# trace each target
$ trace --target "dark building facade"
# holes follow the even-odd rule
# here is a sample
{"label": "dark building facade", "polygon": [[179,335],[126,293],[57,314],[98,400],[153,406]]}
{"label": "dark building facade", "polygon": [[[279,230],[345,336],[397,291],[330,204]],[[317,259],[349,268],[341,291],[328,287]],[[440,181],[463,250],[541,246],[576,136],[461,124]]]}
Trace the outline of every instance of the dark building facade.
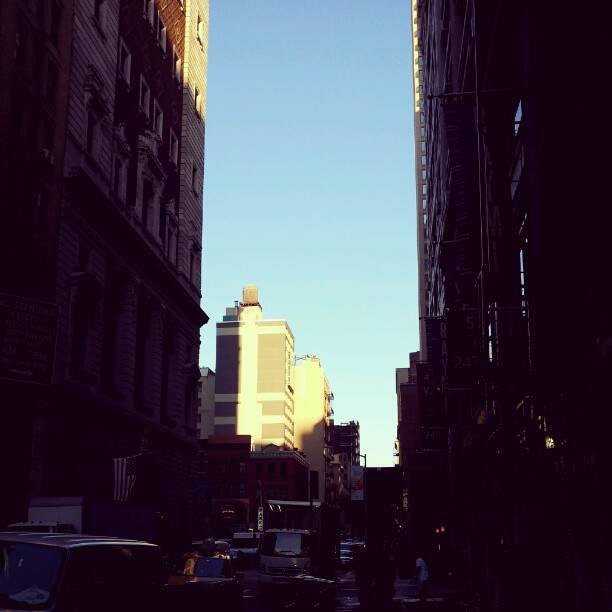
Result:
{"label": "dark building facade", "polygon": [[212,435],[200,442],[200,458],[198,471],[201,478],[209,480],[208,504],[196,529],[197,536],[230,537],[237,531],[245,531],[250,527],[249,518],[252,513],[250,507],[253,503],[249,496],[252,489],[250,485],[250,464],[251,437],[247,435]]}
{"label": "dark building facade", "polygon": [[331,451],[333,455],[342,454],[346,455],[349,465],[360,465],[360,427],[358,421],[350,421],[345,423],[335,424],[332,419],[330,429]]}
{"label": "dark building facade", "polygon": [[[611,258],[607,235],[611,217],[606,176],[611,154],[600,146],[612,135],[610,115],[605,98],[589,88],[605,74],[612,53],[608,10],[605,16],[587,7],[545,7],[537,3],[470,0],[423,0],[414,2],[414,45],[419,67],[417,87],[423,122],[423,161],[426,174],[422,215],[427,267],[426,320],[428,415],[445,434],[448,469],[445,540],[454,556],[467,559],[467,586],[476,594],[482,610],[610,610],[610,565],[609,446],[605,443],[612,363],[610,357],[612,305],[606,281]],[[583,124],[576,139],[568,135],[568,105]],[[580,83],[574,97],[570,83]]]}
{"label": "dark building facade", "polygon": [[271,444],[263,447],[261,451],[252,452],[249,467],[250,497],[254,502],[251,514],[251,523],[256,526],[257,522],[257,508],[271,499],[278,499],[298,501],[307,501],[309,493],[309,464],[300,452],[293,450],[286,450]]}
{"label": "dark building facade", "polygon": [[[3,147],[9,164],[26,164],[19,173],[3,174],[3,202],[11,223],[3,226],[14,238],[2,245],[2,265],[9,264],[10,274],[3,275],[0,290],[13,300],[3,309],[2,347],[22,347],[28,338],[18,337],[5,321],[28,315],[30,340],[44,346],[38,351],[48,363],[21,364],[0,381],[2,408],[0,431],[11,432],[8,454],[19,459],[19,469],[2,474],[2,490],[10,490],[10,504],[3,504],[1,523],[25,519],[29,496],[80,495],[108,499],[113,497],[113,458],[139,455],[137,481],[128,500],[152,506],[158,511],[161,544],[181,547],[192,535],[191,497],[196,465],[196,432],[199,330],[208,318],[199,306],[204,130],[204,104],[208,3],[204,0],[175,0],[165,3],[122,0],[59,2],[39,0],[21,3],[3,2],[2,44],[13,41],[16,64],[2,67],[3,91],[11,91],[9,113],[25,113],[33,135],[31,155],[38,163],[16,159],[26,154],[10,121],[2,124]],[[36,191],[41,184],[46,198],[38,198],[45,238],[36,234],[36,206],[25,213],[26,190]],[[49,369],[48,377],[35,386],[23,373],[42,371],[42,365]],[[27,297],[40,300],[55,313],[55,319],[38,307],[22,303]],[[40,73],[43,96],[32,90],[31,78]],[[20,227],[28,215],[28,233],[20,235]],[[52,139],[47,141],[46,121],[53,125]],[[24,253],[37,254],[31,266]],[[5,13],[12,27],[4,29]]]}
{"label": "dark building facade", "polygon": [[[2,303],[0,333],[0,479],[3,489],[14,493],[0,509],[0,525],[25,511],[29,494],[29,477],[34,419],[32,411],[22,409],[38,402],[42,385],[51,381],[58,311],[55,294],[64,145],[65,141],[72,27],[72,2],[41,2],[3,2],[0,6],[0,92],[0,243],[0,291]],[[37,323],[41,326],[40,333],[28,341],[26,334],[32,333]]]}

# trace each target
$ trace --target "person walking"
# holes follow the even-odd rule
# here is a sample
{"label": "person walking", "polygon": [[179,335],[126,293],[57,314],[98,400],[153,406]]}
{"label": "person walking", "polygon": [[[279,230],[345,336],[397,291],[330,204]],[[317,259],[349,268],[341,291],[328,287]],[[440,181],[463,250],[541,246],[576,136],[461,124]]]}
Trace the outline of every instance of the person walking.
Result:
{"label": "person walking", "polygon": [[419,582],[419,597],[420,601],[424,602],[427,597],[428,582],[429,574],[427,565],[424,559],[422,554],[418,554],[416,561],[416,576]]}

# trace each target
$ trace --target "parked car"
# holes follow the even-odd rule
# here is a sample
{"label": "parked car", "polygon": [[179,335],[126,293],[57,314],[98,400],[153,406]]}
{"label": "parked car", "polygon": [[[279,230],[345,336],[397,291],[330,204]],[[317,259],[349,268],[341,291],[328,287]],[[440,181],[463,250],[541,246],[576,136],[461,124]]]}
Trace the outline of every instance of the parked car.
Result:
{"label": "parked car", "polygon": [[76,534],[0,532],[0,610],[29,610],[63,612],[78,610],[97,612],[112,610],[126,612],[138,609],[154,610],[163,582],[161,553],[158,546],[147,542],[102,536]]}
{"label": "parked car", "polygon": [[229,554],[213,550],[208,553],[203,549],[202,552],[189,552],[178,559],[173,568],[162,590],[161,601],[165,610],[193,609],[218,609],[227,612],[243,612],[243,590],[240,581],[244,574],[236,571],[232,559]]}

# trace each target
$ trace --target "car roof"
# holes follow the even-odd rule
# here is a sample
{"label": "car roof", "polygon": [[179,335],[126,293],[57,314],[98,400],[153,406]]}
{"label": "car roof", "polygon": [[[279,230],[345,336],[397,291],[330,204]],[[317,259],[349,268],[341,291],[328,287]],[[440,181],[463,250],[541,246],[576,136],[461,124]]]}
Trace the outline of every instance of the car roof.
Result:
{"label": "car roof", "polygon": [[158,548],[157,544],[138,540],[107,536],[101,536],[82,534],[46,533],[18,532],[0,532],[0,541],[53,546],[65,548],[73,548],[82,546],[101,545],[131,545],[146,546],[154,548]]}

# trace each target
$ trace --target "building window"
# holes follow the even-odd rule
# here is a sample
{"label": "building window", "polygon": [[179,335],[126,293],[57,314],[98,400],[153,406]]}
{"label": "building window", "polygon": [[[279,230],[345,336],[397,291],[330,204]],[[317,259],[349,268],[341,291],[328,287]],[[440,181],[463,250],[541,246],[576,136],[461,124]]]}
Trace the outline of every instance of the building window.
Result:
{"label": "building window", "polygon": [[204,23],[202,18],[200,14],[198,12],[197,23],[197,27],[196,34],[198,42],[202,45],[204,44],[205,37],[204,32]]}
{"label": "building window", "polygon": [[193,191],[197,194],[198,192],[197,188],[198,178],[198,171],[197,167],[195,163],[193,163],[192,166],[192,175],[191,182]]}
{"label": "building window", "polygon": [[243,474],[246,473],[246,458],[244,457],[240,457],[239,460],[239,473]]}
{"label": "building window", "polygon": [[268,476],[275,476],[276,471],[275,467],[275,462],[271,461],[268,464]]}
{"label": "building window", "polygon": [[262,462],[256,462],[256,469],[255,471],[257,476],[258,476],[262,475],[263,471],[263,469]]}
{"label": "building window", "polygon": [[143,7],[144,11],[144,15],[148,22],[152,30],[154,28],[155,18],[155,5],[154,0],[144,0],[144,4]]}
{"label": "building window", "polygon": [[139,100],[140,110],[145,114],[147,118],[150,116],[150,88],[141,74],[140,81],[140,93]]}
{"label": "building window", "polygon": [[168,226],[167,251],[166,253],[168,257],[173,264],[176,264],[177,260],[177,232],[176,228],[173,223],[169,223]]}
{"label": "building window", "polygon": [[151,312],[147,297],[141,295],[138,300],[137,309],[136,332],[135,362],[134,367],[134,404],[137,409],[145,408],[148,398],[149,383],[150,377],[151,337]]}
{"label": "building window", "polygon": [[157,37],[159,44],[165,54],[166,51],[166,45],[167,31],[161,16],[158,16],[157,27]]}
{"label": "building window", "polygon": [[287,464],[284,462],[283,461],[280,465],[280,474],[282,477],[286,477],[287,475]]}
{"label": "building window", "polygon": [[153,126],[159,137],[163,139],[163,113],[160,106],[156,100],[154,100],[153,105]]}
{"label": "building window", "polygon": [[126,83],[130,84],[131,60],[131,55],[129,50],[124,41],[120,39],[118,58],[118,70],[119,76],[123,78]]}
{"label": "building window", "polygon": [[141,216],[143,225],[150,230],[154,219],[155,197],[155,193],[151,181],[144,179],[143,182]]}
{"label": "building window", "polygon": [[170,129],[169,146],[169,158],[172,163],[176,166],[178,166],[178,150],[179,144],[178,139],[174,133],[172,129]]}
{"label": "building window", "polygon": [[239,483],[239,488],[238,495],[241,499],[242,498],[246,497],[246,488],[244,483]]}
{"label": "building window", "polygon": [[195,105],[195,109],[196,113],[197,113],[199,117],[201,113],[201,94],[198,88],[196,86],[194,96]]}
{"label": "building window", "polygon": [[98,156],[101,135],[100,118],[91,107],[88,111],[86,135],[86,150],[93,158],[97,160]]}
{"label": "building window", "polygon": [[426,165],[426,157],[427,156],[423,155],[421,157],[421,163],[422,165]]}
{"label": "building window", "polygon": [[173,77],[176,82],[180,84],[181,80],[181,75],[182,63],[181,59],[176,50],[173,50]]}
{"label": "building window", "polygon": [[106,5],[106,0],[94,0],[94,16],[100,26],[103,26],[105,21]]}
{"label": "building window", "polygon": [[517,136],[522,119],[522,101],[519,100],[519,102],[515,112],[514,123],[514,132]]}
{"label": "building window", "polygon": [[125,202],[127,181],[127,161],[121,156],[117,154],[114,158],[113,165],[113,191],[118,196],[121,201]]}

